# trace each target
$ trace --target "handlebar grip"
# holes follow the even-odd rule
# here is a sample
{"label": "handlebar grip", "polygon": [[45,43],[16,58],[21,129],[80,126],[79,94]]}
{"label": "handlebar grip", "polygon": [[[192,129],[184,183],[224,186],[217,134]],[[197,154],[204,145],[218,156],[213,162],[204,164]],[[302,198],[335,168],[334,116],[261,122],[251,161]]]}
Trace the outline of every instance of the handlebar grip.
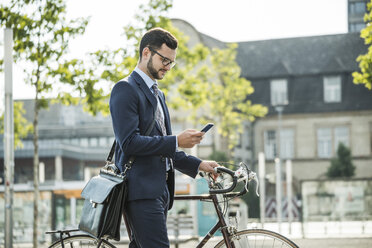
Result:
{"label": "handlebar grip", "polygon": [[223,167],[215,167],[215,171],[218,172],[216,173],[223,172],[231,176],[233,181],[231,186],[229,188],[223,189],[210,189],[209,192],[211,194],[221,194],[230,192],[236,187],[237,183],[237,177],[235,175],[234,171],[231,170],[227,168]]}

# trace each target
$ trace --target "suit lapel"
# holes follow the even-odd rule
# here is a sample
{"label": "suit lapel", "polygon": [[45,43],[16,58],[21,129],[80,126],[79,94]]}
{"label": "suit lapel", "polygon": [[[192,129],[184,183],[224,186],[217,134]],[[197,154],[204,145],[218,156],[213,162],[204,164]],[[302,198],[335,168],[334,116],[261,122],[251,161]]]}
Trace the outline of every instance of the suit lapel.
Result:
{"label": "suit lapel", "polygon": [[171,133],[170,117],[169,114],[168,109],[165,102],[165,97],[163,92],[159,90],[161,93],[159,98],[163,111],[164,115],[165,123],[166,130],[168,135],[172,134]]}
{"label": "suit lapel", "polygon": [[131,75],[135,80],[137,84],[138,84],[140,89],[142,90],[146,97],[150,102],[155,110],[157,106],[157,101],[155,97],[140,75],[137,72],[133,71]]}

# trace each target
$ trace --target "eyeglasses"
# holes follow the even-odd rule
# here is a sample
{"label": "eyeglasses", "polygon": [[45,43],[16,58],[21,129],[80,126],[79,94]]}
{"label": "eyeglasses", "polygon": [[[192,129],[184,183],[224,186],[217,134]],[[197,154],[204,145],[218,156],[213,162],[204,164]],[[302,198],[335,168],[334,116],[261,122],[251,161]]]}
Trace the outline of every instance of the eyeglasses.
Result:
{"label": "eyeglasses", "polygon": [[170,68],[173,68],[175,66],[176,62],[177,61],[173,61],[166,57],[162,55],[158,52],[150,47],[148,47],[150,51],[157,54],[158,55],[162,58],[162,63],[165,67],[166,66],[170,65]]}

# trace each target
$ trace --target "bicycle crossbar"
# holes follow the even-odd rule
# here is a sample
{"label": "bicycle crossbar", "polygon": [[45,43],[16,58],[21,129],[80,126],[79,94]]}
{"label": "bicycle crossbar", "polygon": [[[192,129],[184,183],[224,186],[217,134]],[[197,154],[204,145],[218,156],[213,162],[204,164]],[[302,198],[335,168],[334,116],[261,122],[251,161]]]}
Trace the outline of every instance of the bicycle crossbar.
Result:
{"label": "bicycle crossbar", "polygon": [[[202,194],[200,195],[175,195],[174,198],[176,200],[208,200],[213,199],[213,196],[217,195],[215,194]],[[239,193],[237,192],[233,192],[229,193],[224,193],[223,195],[226,197],[235,197],[239,195]]]}
{"label": "bicycle crossbar", "polygon": [[206,194],[202,195],[175,195],[174,198],[176,200],[203,200],[212,199],[212,195],[209,195]]}

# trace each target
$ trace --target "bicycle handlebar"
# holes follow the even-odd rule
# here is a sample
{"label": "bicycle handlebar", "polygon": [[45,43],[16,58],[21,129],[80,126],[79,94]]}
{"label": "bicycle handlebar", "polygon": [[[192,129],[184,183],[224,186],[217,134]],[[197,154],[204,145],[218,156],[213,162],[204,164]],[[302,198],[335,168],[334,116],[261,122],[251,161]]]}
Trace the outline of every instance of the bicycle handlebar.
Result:
{"label": "bicycle handlebar", "polygon": [[[218,167],[215,167],[214,169],[216,173],[223,173],[228,175],[231,177],[232,181],[228,186],[230,187],[224,188],[216,188],[219,184],[214,181],[212,177],[210,177],[209,184],[209,189],[210,187],[209,193],[212,194],[225,194],[233,191],[239,182],[243,181],[245,184],[243,188],[240,192],[234,192],[234,196],[239,196],[243,195],[248,192],[248,183],[252,180],[256,182],[256,188],[255,192],[257,196],[259,196],[258,191],[258,179],[256,173],[248,169],[246,165],[244,163],[240,163],[240,166],[238,170],[234,171],[222,166]],[[201,176],[204,176],[204,173],[200,173]]]}
{"label": "bicycle handlebar", "polygon": [[232,180],[232,184],[229,188],[223,189],[211,189],[209,190],[210,194],[221,194],[231,192],[236,187],[237,183],[237,177],[235,176],[235,172],[227,168],[223,167],[215,167],[214,169],[216,173],[224,172],[225,173],[231,176]]}

